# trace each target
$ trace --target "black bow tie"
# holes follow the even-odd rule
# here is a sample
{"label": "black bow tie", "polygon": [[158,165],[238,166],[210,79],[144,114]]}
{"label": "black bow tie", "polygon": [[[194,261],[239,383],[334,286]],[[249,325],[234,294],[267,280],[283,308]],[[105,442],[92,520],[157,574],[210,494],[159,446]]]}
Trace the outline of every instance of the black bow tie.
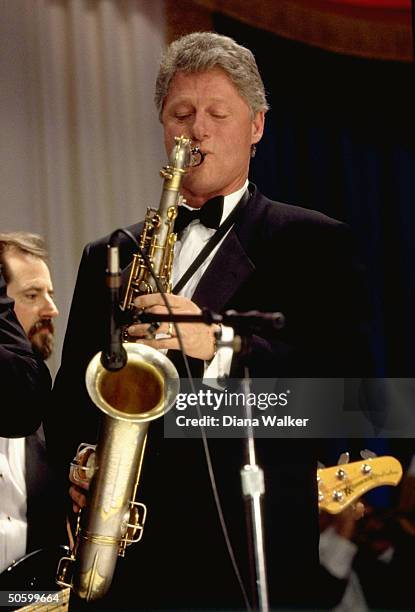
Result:
{"label": "black bow tie", "polygon": [[224,196],[217,196],[207,201],[201,208],[195,209],[190,209],[184,206],[178,206],[178,215],[175,221],[174,231],[178,233],[178,234],[186,228],[188,224],[197,219],[204,225],[209,228],[217,229],[220,225],[223,212],[223,208]]}

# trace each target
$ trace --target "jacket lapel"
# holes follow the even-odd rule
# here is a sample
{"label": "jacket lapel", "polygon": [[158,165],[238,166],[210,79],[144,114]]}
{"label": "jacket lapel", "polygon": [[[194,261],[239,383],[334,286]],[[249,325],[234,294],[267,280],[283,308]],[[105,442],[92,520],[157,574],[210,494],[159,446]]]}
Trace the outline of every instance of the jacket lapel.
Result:
{"label": "jacket lapel", "polygon": [[235,292],[247,279],[255,271],[255,266],[247,255],[236,234],[232,228],[217,252],[198,284],[193,295],[192,300],[199,305],[206,307],[216,312],[220,312]]}
{"label": "jacket lapel", "polygon": [[27,498],[29,500],[42,485],[46,477],[45,472],[47,468],[45,453],[45,446],[43,429],[41,426],[35,433],[30,435],[25,438],[25,457],[26,479]]}

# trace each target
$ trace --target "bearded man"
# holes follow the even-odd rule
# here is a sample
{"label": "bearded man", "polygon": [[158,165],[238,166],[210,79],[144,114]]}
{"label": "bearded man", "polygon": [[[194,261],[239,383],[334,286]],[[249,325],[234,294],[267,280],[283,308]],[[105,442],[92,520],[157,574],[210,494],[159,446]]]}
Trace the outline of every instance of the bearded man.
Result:
{"label": "bearded man", "polygon": [[[49,522],[44,510],[44,497],[50,489],[51,474],[47,463],[43,430],[41,426],[34,434],[24,437],[0,437],[0,572],[9,566],[11,562],[20,558],[26,553],[42,546],[44,524]],[[39,360],[47,360],[52,353],[54,344],[54,329],[53,320],[59,313],[54,301],[53,288],[48,263],[48,256],[43,239],[39,235],[23,232],[0,234],[0,261],[8,297],[14,300],[14,308],[15,314]],[[33,405],[26,407],[32,412],[42,414],[43,406],[38,404],[38,400],[33,395]],[[13,404],[10,409],[20,412],[23,408]]]}

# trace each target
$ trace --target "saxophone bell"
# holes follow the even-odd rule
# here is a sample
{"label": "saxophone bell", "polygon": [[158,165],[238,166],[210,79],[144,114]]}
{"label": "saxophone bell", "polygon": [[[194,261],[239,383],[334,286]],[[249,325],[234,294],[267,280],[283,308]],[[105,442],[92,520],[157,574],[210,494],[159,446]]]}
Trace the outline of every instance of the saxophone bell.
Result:
{"label": "saxophone bell", "polygon": [[154,348],[134,343],[124,343],[128,359],[124,368],[116,372],[109,371],[102,365],[100,353],[96,354],[89,364],[86,375],[86,387],[92,400],[102,413],[98,445],[81,444],[71,468],[76,481],[90,483],[90,495],[87,508],[78,517],[76,529],[76,545],[70,556],[62,558],[58,568],[58,585],[69,587],[83,600],[92,601],[102,598],[110,588],[118,556],[124,556],[127,546],[138,541],[142,538],[147,511],[146,505],[135,500],[145,451],[147,434],[150,423],[166,414],[172,407],[179,390],[179,377],[176,369],[169,359]]}

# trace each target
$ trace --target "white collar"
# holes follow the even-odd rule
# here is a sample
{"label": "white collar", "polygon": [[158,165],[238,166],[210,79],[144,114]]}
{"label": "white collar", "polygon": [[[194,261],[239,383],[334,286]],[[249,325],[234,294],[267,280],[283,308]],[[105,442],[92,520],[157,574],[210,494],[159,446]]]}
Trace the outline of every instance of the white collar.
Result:
{"label": "white collar", "polygon": [[221,225],[229,215],[236,205],[240,200],[248,187],[249,182],[247,178],[242,188],[235,192],[224,197],[223,212],[221,220]]}
{"label": "white collar", "polygon": [[[247,178],[242,188],[230,194],[224,196],[223,210],[220,224],[222,224],[232,211],[240,200],[248,187],[249,182]],[[195,209],[186,203],[185,201],[182,205],[191,210]]]}

